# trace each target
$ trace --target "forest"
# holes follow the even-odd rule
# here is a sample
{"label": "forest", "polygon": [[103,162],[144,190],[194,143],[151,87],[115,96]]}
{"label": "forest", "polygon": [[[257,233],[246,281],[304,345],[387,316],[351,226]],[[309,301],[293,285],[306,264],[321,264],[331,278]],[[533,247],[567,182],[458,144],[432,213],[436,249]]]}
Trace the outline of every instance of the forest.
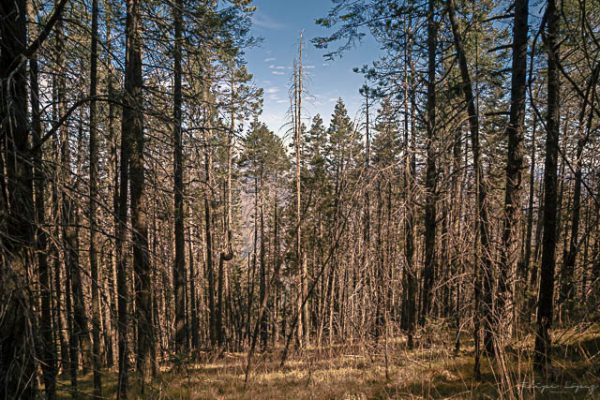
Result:
{"label": "forest", "polygon": [[[262,44],[252,28],[258,7],[251,0],[1,0],[0,11],[0,399],[319,399],[416,398],[591,399],[600,394],[600,155],[600,2],[593,0],[330,0],[325,13],[312,19],[324,34],[312,37],[296,31],[283,135],[261,117],[268,98],[254,77],[246,57]],[[365,84],[354,89],[362,103],[355,118],[342,98],[315,113],[308,111],[310,80],[302,54],[311,49],[332,65],[368,41],[376,43],[381,55],[355,68]]]}

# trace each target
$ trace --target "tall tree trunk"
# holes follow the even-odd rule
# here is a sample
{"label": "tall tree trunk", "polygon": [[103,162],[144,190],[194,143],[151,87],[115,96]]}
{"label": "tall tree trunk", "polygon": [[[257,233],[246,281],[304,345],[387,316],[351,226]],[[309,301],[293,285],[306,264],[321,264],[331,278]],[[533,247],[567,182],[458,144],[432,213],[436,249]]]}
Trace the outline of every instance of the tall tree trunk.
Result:
{"label": "tall tree trunk", "polygon": [[[119,233],[117,237],[118,283],[119,305],[119,380],[117,398],[127,399],[128,385],[129,355],[128,333],[129,323],[128,306],[129,298],[128,277],[126,261],[127,255],[125,248],[127,225],[128,194],[130,167],[132,163],[133,141],[143,139],[143,117],[141,113],[141,51],[139,19],[139,0],[127,0],[126,34],[126,58],[121,139],[121,154],[119,200]],[[138,168],[142,167],[142,178],[143,176],[143,165],[139,164],[142,159],[137,147],[137,181],[135,185],[137,192],[136,207],[139,207],[140,195],[140,172]],[[143,238],[139,236],[141,232],[137,231],[137,246],[143,244]],[[146,360],[141,359],[138,348],[138,366],[143,367],[142,363]],[[138,247],[137,261],[140,262],[140,248]],[[131,203],[133,225],[133,193]],[[137,273],[139,266],[135,268]]]}
{"label": "tall tree trunk", "polygon": [[526,229],[523,254],[519,267],[518,274],[518,280],[523,282],[523,290],[521,304],[517,303],[520,315],[520,320],[517,326],[523,329],[528,326],[531,321],[532,300],[531,291],[533,287],[532,282],[528,281],[528,277],[530,266],[532,253],[533,219],[534,214],[535,184],[536,145],[537,121],[537,114],[533,113],[532,137],[530,159],[530,168],[528,205]]}
{"label": "tall tree trunk", "polygon": [[[360,272],[361,269],[368,270],[370,261],[369,257],[370,253],[371,231],[371,209],[370,189],[367,185],[364,190],[364,205],[363,228],[362,246],[361,253],[361,261],[357,269],[353,270],[353,279],[352,290],[356,290],[356,277]],[[370,181],[372,178],[370,163],[371,156],[370,127],[370,94],[371,96],[369,85],[364,85],[361,90],[365,100],[364,106],[365,110],[365,153],[364,172],[366,181]]]}
{"label": "tall tree trunk", "polygon": [[191,337],[191,344],[194,351],[198,351],[200,343],[199,335],[198,316],[198,309],[196,291],[196,282],[197,276],[194,264],[194,254],[191,228],[190,227],[188,246],[189,271],[190,291],[190,301],[191,323],[190,327]]}
{"label": "tall tree trunk", "polygon": [[120,156],[119,176],[119,189],[118,220],[116,244],[117,274],[118,310],[118,336],[119,358],[119,375],[118,382],[117,399],[126,399],[128,387],[129,354],[128,335],[128,330],[129,320],[128,309],[129,293],[127,285],[127,279],[128,275],[127,266],[127,253],[126,248],[128,211],[127,213],[128,197],[129,166],[130,150],[130,134],[129,132],[132,121],[132,111],[129,98],[130,94],[126,90],[126,95],[123,108]]}
{"label": "tall tree trunk", "polygon": [[565,319],[569,320],[574,309],[575,287],[574,281],[575,265],[577,254],[580,244],[578,239],[579,231],[581,208],[581,195],[583,180],[583,151],[589,139],[590,132],[592,127],[593,116],[591,111],[586,123],[586,112],[590,94],[593,86],[597,83],[600,70],[600,62],[598,62],[589,79],[578,120],[579,132],[578,142],[577,140],[574,179],[575,177],[573,198],[571,222],[571,231],[568,252],[565,245],[566,255],[564,259],[564,264],[561,273],[561,284],[559,300],[562,313]]}
{"label": "tall tree trunk", "polygon": [[[498,285],[497,306],[498,314],[498,339],[506,338],[510,329],[513,308],[511,290],[512,281],[517,268],[518,256],[518,229],[521,216],[521,193],[523,154],[523,145],[525,125],[526,80],[527,64],[528,27],[528,0],[516,0],[513,30],[511,94],[509,123],[505,131],[508,138],[508,150],[506,170],[506,179],[504,213],[504,222],[502,236],[502,244]],[[515,282],[515,294],[521,293],[524,287],[523,281],[519,280]]]}
{"label": "tall tree trunk", "polygon": [[182,132],[182,16],[183,0],[177,0],[173,6],[175,36],[174,41],[174,129],[173,133],[174,157],[174,199],[175,221],[175,257],[174,274],[176,318],[175,324],[176,328],[175,338],[176,352],[182,352],[186,350],[188,331],[185,319],[186,277],[184,233],[183,177]]}
{"label": "tall tree trunk", "polygon": [[232,223],[232,192],[233,170],[233,153],[234,137],[236,126],[236,88],[235,84],[236,72],[235,66],[232,62],[231,69],[231,75],[230,86],[231,94],[230,125],[227,134],[227,168],[224,197],[225,205],[225,209],[223,219],[223,236],[224,240],[223,247],[220,256],[218,275],[217,300],[217,325],[222,327],[223,342],[227,344],[229,335],[225,328],[224,320],[228,314],[228,310],[231,305],[229,301],[228,274],[225,263],[232,260],[234,255],[232,244],[233,237],[231,225]]}
{"label": "tall tree trunk", "polygon": [[376,197],[377,201],[376,222],[376,248],[375,253],[376,255],[374,268],[374,287],[377,289],[374,294],[375,298],[375,309],[373,333],[376,343],[383,334],[384,322],[384,290],[385,284],[383,279],[385,258],[382,234],[383,216],[382,182],[382,178],[378,177],[376,184]]}
{"label": "tall tree trunk", "polygon": [[560,122],[560,96],[558,35],[559,31],[559,13],[556,0],[548,0],[545,18],[545,30],[544,41],[546,48],[548,60],[547,83],[547,118],[546,125],[547,131],[544,182],[544,200],[542,254],[537,311],[537,325],[535,342],[534,369],[549,378],[551,359],[551,339],[549,330],[552,326],[553,318],[554,275],[556,259],[557,229],[557,174]]}
{"label": "tall tree trunk", "polygon": [[301,173],[302,151],[302,107],[303,85],[303,62],[302,58],[303,44],[303,37],[301,32],[299,42],[299,55],[297,71],[295,71],[294,90],[295,99],[294,120],[295,121],[294,128],[295,156],[296,166],[295,170],[296,174],[296,258],[297,263],[299,283],[298,308],[297,340],[300,348],[308,344],[309,336],[309,317],[305,299],[308,289],[307,274],[306,265],[303,260],[304,256],[302,248],[302,231],[301,226],[302,222],[301,209]]}
{"label": "tall tree trunk", "polygon": [[127,8],[130,26],[128,32],[128,63],[126,67],[126,96],[130,102],[131,110],[129,130],[128,134],[131,140],[130,171],[131,221],[132,227],[133,261],[135,280],[136,319],[137,325],[137,343],[136,356],[137,370],[143,385],[148,383],[154,354],[154,337],[152,315],[150,262],[148,251],[147,202],[145,183],[144,148],[144,134],[142,56],[140,4],[140,0],[128,0]]}
{"label": "tall tree trunk", "polygon": [[31,383],[35,379],[34,340],[30,333],[30,329],[33,325],[32,314],[33,310],[27,290],[27,266],[31,260],[28,246],[33,240],[34,225],[33,192],[31,182],[31,170],[29,162],[29,140],[27,114],[27,83],[26,64],[21,58],[27,42],[26,21],[26,0],[21,0],[4,2],[0,8],[0,88],[0,124],[2,135],[3,166],[0,177],[6,184],[0,200],[1,209],[6,211],[6,217],[1,220],[0,230],[4,233],[1,244],[5,249],[0,256],[0,315],[0,397],[8,399],[34,399],[36,390]]}
{"label": "tall tree trunk", "polygon": [[[42,130],[40,103],[40,95],[38,77],[39,70],[37,58],[34,54],[29,61],[31,103],[32,131],[34,150],[33,156],[34,174],[35,212],[36,232],[36,246],[41,303],[41,314],[39,323],[41,363],[46,400],[53,400],[56,396],[56,349],[52,333],[51,296],[52,298],[51,277],[47,255],[48,235],[44,227],[46,223],[45,206],[45,195],[46,175],[44,169],[41,144]],[[32,4],[27,3],[30,23],[35,23],[36,17]]]}
{"label": "tall tree trunk", "polygon": [[404,188],[406,195],[405,222],[404,226],[405,244],[405,257],[406,261],[404,273],[406,277],[405,282],[404,310],[406,315],[402,317],[406,324],[407,336],[407,347],[411,350],[414,346],[414,335],[417,307],[417,279],[414,259],[415,245],[415,239],[414,230],[415,222],[414,203],[412,194],[415,188],[416,162],[415,109],[414,69],[410,48],[412,44],[411,17],[404,21],[407,25],[405,30],[407,37],[407,41],[404,51],[404,71],[405,75],[404,86],[404,138],[406,155],[404,168],[405,172]]}
{"label": "tall tree trunk", "polygon": [[[490,242],[489,221],[486,199],[487,195],[487,188],[484,180],[483,167],[481,163],[481,157],[479,137],[479,116],[477,112],[470,74],[467,59],[455,14],[454,0],[448,0],[447,4],[448,14],[450,20],[462,81],[462,87],[467,107],[471,140],[477,192],[478,228],[481,258],[483,284],[481,301],[484,333],[484,344],[486,352],[490,356],[495,355],[493,338],[492,307],[493,267]],[[479,279],[477,276],[475,294],[479,294]],[[476,349],[476,370],[478,367],[478,353]],[[479,309],[474,311],[479,314]],[[480,300],[476,299],[476,305]],[[477,314],[476,319],[481,318]],[[479,370],[475,372],[479,376]]]}
{"label": "tall tree trunk", "polygon": [[[216,343],[221,344],[221,327],[217,326],[215,294],[215,278],[213,261],[212,216],[211,207],[212,191],[212,157],[211,144],[212,133],[211,129],[212,125],[212,118],[211,105],[207,105],[205,119],[206,123],[205,138],[204,167],[206,186],[204,192],[205,239],[206,241],[206,268],[208,288],[209,326],[210,341],[213,346]],[[206,102],[210,101],[208,85],[204,89],[204,98]]]}
{"label": "tall tree trunk", "polygon": [[93,382],[94,386],[93,397],[98,398],[102,397],[101,371],[100,318],[99,278],[96,246],[99,240],[96,224],[98,168],[99,164],[96,120],[97,112],[97,103],[95,99],[97,92],[97,67],[98,27],[98,0],[92,0],[92,19],[90,65],[90,85],[89,89],[90,97],[89,122],[89,207],[88,214],[90,229],[89,258],[91,278],[92,310],[92,326],[93,346],[92,350],[93,360]]}
{"label": "tall tree trunk", "polygon": [[[267,299],[264,298],[267,296],[266,288],[267,282],[267,277],[265,233],[264,210],[264,198],[262,186],[262,177],[261,179],[260,202],[259,210],[260,216],[260,267],[259,271],[260,275],[259,280],[259,292],[261,304],[267,305]],[[266,312],[262,312],[259,327],[259,331],[261,347],[263,351],[266,350],[268,341],[268,316]]]}
{"label": "tall tree trunk", "polygon": [[[274,216],[273,217],[273,236],[274,240],[273,247],[273,271],[281,263],[280,258],[279,220],[278,209],[279,208],[277,195],[275,195],[273,207]],[[275,287],[275,292],[273,302],[273,311],[272,326],[273,326],[272,342],[273,348],[279,340],[280,331],[279,326],[278,315],[279,299],[280,295],[279,286],[280,286],[279,277],[277,276],[274,280],[273,284]]]}
{"label": "tall tree trunk", "polygon": [[[72,162],[70,144],[70,132],[66,123],[60,126],[61,146],[61,199],[62,203],[61,218],[62,237],[64,249],[64,261],[68,278],[70,282],[72,312],[71,353],[71,367],[74,396],[77,391],[78,352],[80,348],[83,355],[82,365],[85,371],[91,363],[91,342],[88,329],[88,324],[81,278],[81,269],[79,253],[79,237],[77,225],[79,211],[73,197],[75,192],[75,182],[72,176],[71,169]],[[63,53],[65,40],[63,29],[63,19],[62,16],[57,23],[56,52],[56,61],[58,70],[56,82],[57,88],[58,114],[61,116],[65,114],[67,100]]]}
{"label": "tall tree trunk", "polygon": [[435,20],[436,0],[429,0],[427,15],[427,40],[428,62],[426,111],[427,115],[427,136],[426,143],[425,212],[424,220],[425,228],[425,259],[422,279],[421,300],[421,308],[419,324],[424,325],[429,314],[432,303],[431,298],[434,282],[436,266],[435,256],[436,238],[436,187],[437,181],[435,145],[436,125],[436,61],[437,39],[437,24]]}
{"label": "tall tree trunk", "polygon": [[[119,335],[118,318],[118,309],[119,295],[117,287],[117,273],[119,261],[117,255],[117,248],[119,245],[119,190],[120,184],[119,167],[118,144],[118,137],[115,125],[117,106],[114,101],[116,95],[114,85],[114,69],[112,65],[112,42],[111,5],[110,1],[105,0],[104,4],[105,12],[106,51],[107,55],[106,63],[108,68],[107,75],[107,93],[109,101],[108,108],[108,120],[107,127],[108,131],[109,149],[108,181],[111,182],[112,217],[112,231],[115,239],[112,251],[108,274],[108,280],[110,291],[110,304],[111,326],[112,331]],[[112,367],[114,360],[114,355],[113,360],[109,360],[108,367]],[[112,348],[109,352],[116,354]]]}
{"label": "tall tree trunk", "polygon": [[[69,364],[69,348],[65,334],[66,330],[65,314],[62,310],[67,308],[63,306],[63,299],[66,295],[63,296],[63,287],[66,283],[62,280],[61,267],[61,259],[58,239],[52,243],[52,249],[54,277],[54,316],[55,322],[54,326],[58,337],[58,343],[60,347],[60,357],[57,361],[59,366],[62,365],[62,370],[67,371]],[[55,216],[53,221],[54,225],[53,233],[54,237],[59,238],[61,229],[59,221],[60,219],[60,202],[58,189],[59,179],[59,173],[58,168],[60,155],[58,139],[55,135],[52,141],[52,149],[54,152],[54,156],[52,160],[54,164],[52,171],[53,177],[51,184],[52,196],[51,194],[52,203],[51,214]],[[58,114],[56,105],[52,107],[54,115]],[[60,371],[60,366],[57,371],[57,375]]]}

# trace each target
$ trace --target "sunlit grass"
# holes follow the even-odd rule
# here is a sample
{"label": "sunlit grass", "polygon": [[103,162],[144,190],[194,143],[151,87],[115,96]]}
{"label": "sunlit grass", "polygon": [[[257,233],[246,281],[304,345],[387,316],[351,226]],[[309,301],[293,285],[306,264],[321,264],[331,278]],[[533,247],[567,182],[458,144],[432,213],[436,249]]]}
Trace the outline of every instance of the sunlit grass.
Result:
{"label": "sunlit grass", "polygon": [[[596,326],[590,328],[555,332],[557,347],[555,351],[554,367],[557,372],[553,389],[532,388],[536,382],[540,383],[531,370],[531,362],[524,343],[530,343],[532,338],[525,338],[514,344],[506,356],[510,370],[508,387],[500,384],[500,372],[495,361],[482,358],[482,382],[474,379],[472,348],[468,346],[455,355],[449,334],[447,343],[443,340],[411,351],[406,350],[403,340],[388,340],[386,365],[384,344],[365,346],[336,346],[332,349],[309,348],[301,354],[293,354],[283,369],[279,367],[280,348],[273,352],[256,355],[254,366],[248,385],[245,384],[245,353],[227,353],[223,359],[205,363],[189,363],[176,370],[164,367],[150,386],[145,386],[143,395],[140,387],[135,385],[136,377],[132,371],[130,398],[159,399],[386,399],[447,399],[527,398],[538,399],[587,399],[600,397],[599,357],[600,329]],[[116,388],[115,373],[110,371],[104,374],[104,397],[114,398]],[[80,378],[79,392],[81,398],[88,398],[91,391],[91,374]],[[69,381],[61,380],[59,398],[70,398]]]}

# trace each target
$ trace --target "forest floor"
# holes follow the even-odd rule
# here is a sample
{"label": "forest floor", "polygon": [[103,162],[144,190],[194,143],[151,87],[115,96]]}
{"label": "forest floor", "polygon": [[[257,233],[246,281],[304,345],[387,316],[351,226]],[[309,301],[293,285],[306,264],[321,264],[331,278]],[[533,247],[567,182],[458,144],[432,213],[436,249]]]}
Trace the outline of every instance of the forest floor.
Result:
{"label": "forest floor", "polygon": [[[527,349],[532,348],[532,337],[521,339],[507,351],[504,362],[481,359],[482,380],[476,380],[473,371],[473,349],[465,338],[465,344],[459,352],[454,352],[454,344],[451,335],[444,335],[433,329],[420,335],[420,347],[407,351],[403,339],[382,340],[378,345],[353,344],[322,349],[308,348],[301,354],[292,354],[283,369],[279,367],[280,351],[255,355],[253,372],[246,387],[245,382],[246,353],[226,353],[219,359],[198,363],[186,363],[177,370],[172,368],[163,370],[149,387],[144,387],[145,394],[140,394],[140,388],[133,387],[130,398],[139,399],[329,399],[352,400],[375,399],[486,399],[491,398],[564,399],[600,399],[600,324],[587,324],[554,332],[553,381],[544,383],[533,375]],[[104,396],[114,398],[116,384],[114,372],[104,375]],[[91,373],[81,378],[80,393],[84,399],[91,391]],[[67,379],[60,383],[59,398],[71,398]],[[508,365],[509,373],[502,373],[502,365]]]}

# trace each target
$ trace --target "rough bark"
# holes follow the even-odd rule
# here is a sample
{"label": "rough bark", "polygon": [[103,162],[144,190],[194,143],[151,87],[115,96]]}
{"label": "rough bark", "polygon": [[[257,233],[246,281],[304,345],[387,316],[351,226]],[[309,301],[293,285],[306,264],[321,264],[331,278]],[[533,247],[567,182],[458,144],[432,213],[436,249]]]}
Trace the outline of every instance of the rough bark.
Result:
{"label": "rough bark", "polygon": [[89,258],[91,278],[92,310],[92,336],[93,340],[92,351],[93,382],[94,388],[93,395],[96,399],[102,397],[101,369],[100,318],[100,307],[99,288],[100,282],[98,270],[98,259],[96,247],[99,242],[99,236],[96,222],[98,185],[98,170],[99,166],[97,128],[97,103],[95,99],[97,92],[97,71],[98,23],[98,0],[92,0],[92,16],[90,62],[90,85],[89,90],[90,96],[89,121],[89,160],[90,164],[89,175],[89,203],[88,216],[90,228]]}
{"label": "rough bark", "polygon": [[1,245],[6,249],[0,256],[0,312],[0,397],[11,399],[33,399],[35,395],[35,387],[29,384],[35,373],[33,337],[28,333],[33,324],[32,308],[27,291],[27,265],[30,260],[28,244],[33,240],[33,192],[31,184],[31,169],[29,163],[29,140],[27,114],[27,79],[25,59],[21,57],[26,45],[26,0],[16,0],[2,3],[0,7],[0,89],[0,118],[2,137],[2,183],[6,182],[6,187],[2,194],[2,209],[1,230],[7,234],[2,237]]}
{"label": "rough bark", "polygon": [[[42,135],[42,126],[40,104],[39,75],[38,59],[34,54],[29,61],[31,104],[32,134],[33,144],[35,148],[33,153],[35,209],[36,237],[36,246],[39,284],[40,285],[41,313],[39,324],[40,338],[39,342],[40,362],[42,370],[46,399],[51,400],[56,397],[56,348],[52,333],[52,324],[51,301],[52,297],[51,274],[47,255],[48,233],[44,227],[46,223],[45,188],[47,181],[40,142]],[[30,22],[34,22],[36,17],[31,3],[27,3]]]}
{"label": "rough bark", "polygon": [[543,223],[542,255],[537,310],[534,364],[534,369],[546,377],[550,376],[551,354],[551,342],[550,331],[553,321],[554,274],[556,259],[557,231],[557,174],[559,143],[560,117],[560,95],[558,33],[559,29],[559,13],[556,0],[548,0],[545,18],[545,29],[544,42],[548,58],[547,87],[546,146],[544,181],[544,200]]}
{"label": "rough bark", "polygon": [[128,99],[131,113],[128,128],[128,134],[131,140],[130,169],[130,204],[133,250],[133,265],[135,280],[135,290],[137,333],[136,366],[143,388],[149,381],[154,353],[154,334],[152,314],[151,283],[151,274],[148,250],[147,197],[145,182],[144,149],[144,132],[142,58],[140,0],[129,0],[127,4],[128,20],[130,24],[127,37],[128,43],[127,49],[128,61],[126,68],[126,95]]}
{"label": "rough bark", "polygon": [[[513,301],[511,286],[516,272],[518,259],[518,229],[521,216],[522,167],[523,163],[523,146],[525,126],[526,83],[527,61],[528,31],[528,0],[516,0],[513,30],[512,61],[511,95],[509,123],[505,131],[508,138],[508,148],[506,172],[506,180],[501,255],[499,270],[497,304],[498,316],[497,325],[499,337],[508,337],[511,324]],[[516,292],[522,291],[524,286],[522,280],[514,281]]]}
{"label": "rough bark", "polygon": [[428,70],[427,77],[426,124],[427,134],[426,143],[425,210],[424,220],[425,234],[425,258],[422,278],[421,299],[421,307],[419,324],[424,326],[432,305],[432,292],[435,278],[436,262],[435,256],[436,246],[436,197],[437,173],[435,148],[436,132],[436,71],[437,27],[435,16],[436,9],[435,0],[429,0],[427,15],[427,36]]}
{"label": "rough bark", "polygon": [[173,139],[174,151],[174,175],[175,245],[174,285],[176,315],[175,328],[175,336],[176,352],[182,352],[186,350],[188,331],[185,318],[186,278],[184,231],[183,177],[182,130],[182,16],[183,0],[178,0],[173,4],[174,26],[174,109],[173,113],[174,119]]}

